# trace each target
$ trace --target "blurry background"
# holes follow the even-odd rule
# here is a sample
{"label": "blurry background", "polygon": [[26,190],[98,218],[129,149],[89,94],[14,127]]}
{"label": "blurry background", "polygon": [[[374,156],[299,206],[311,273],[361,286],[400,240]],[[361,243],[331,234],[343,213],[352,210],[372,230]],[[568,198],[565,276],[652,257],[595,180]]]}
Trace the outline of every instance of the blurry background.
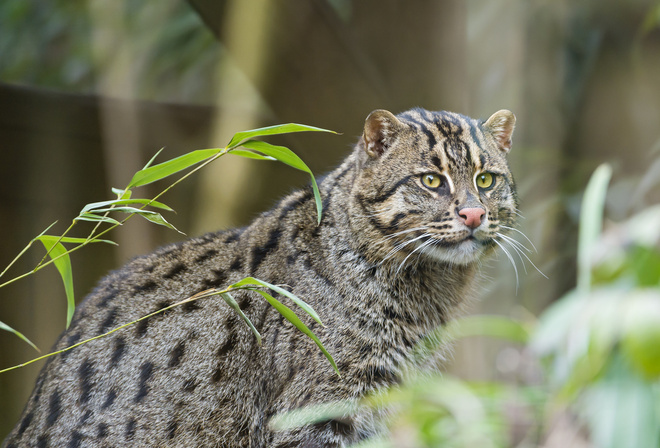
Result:
{"label": "blurry background", "polygon": [[[659,200],[660,156],[660,3],[649,0],[601,0],[581,1],[533,0],[404,2],[391,0],[160,0],[154,3],[131,0],[3,0],[0,4],[0,267],[4,268],[25,245],[52,222],[60,220],[51,233],[62,232],[85,203],[113,198],[110,187],[121,187],[162,147],[161,161],[195,149],[224,146],[234,132],[269,124],[296,122],[337,130],[343,135],[300,135],[272,141],[290,146],[318,175],[331,169],[351,150],[370,111],[381,107],[397,113],[415,106],[450,110],[485,119],[498,109],[510,108],[518,117],[511,160],[521,198],[521,228],[539,250],[530,258],[549,279],[543,278],[529,263],[518,260],[519,286],[509,260],[501,253],[484,268],[488,278],[473,312],[521,316],[535,316],[575,284],[576,227],[581,194],[594,167],[606,160],[614,166],[614,175],[607,201],[607,217],[620,220]],[[227,157],[171,191],[163,200],[178,212],[166,218],[189,236],[246,223],[285,193],[307,182],[306,176],[282,165]],[[65,295],[56,269],[49,269],[0,291],[0,319],[25,334],[46,352],[65,326]],[[82,299],[104,273],[164,243],[182,238],[174,232],[134,220],[110,237],[121,244],[118,248],[89,247],[72,255],[77,298]],[[477,338],[460,343],[450,369],[466,379],[504,378],[511,368],[510,351]],[[0,441],[18,419],[41,364],[0,375]],[[0,331],[0,369],[31,359],[37,353],[10,333]],[[43,256],[38,247],[29,253],[7,276],[19,275],[33,267]]]}

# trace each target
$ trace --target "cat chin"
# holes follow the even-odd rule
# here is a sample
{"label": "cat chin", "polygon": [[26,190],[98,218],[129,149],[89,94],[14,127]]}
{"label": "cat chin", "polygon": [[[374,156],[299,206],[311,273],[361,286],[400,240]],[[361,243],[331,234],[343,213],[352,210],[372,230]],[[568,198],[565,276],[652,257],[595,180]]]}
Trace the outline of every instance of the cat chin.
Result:
{"label": "cat chin", "polygon": [[463,265],[468,265],[473,263],[480,259],[486,250],[486,248],[484,244],[474,239],[466,239],[458,243],[447,246],[436,246],[426,247],[422,250],[426,255],[435,260],[441,262]]}

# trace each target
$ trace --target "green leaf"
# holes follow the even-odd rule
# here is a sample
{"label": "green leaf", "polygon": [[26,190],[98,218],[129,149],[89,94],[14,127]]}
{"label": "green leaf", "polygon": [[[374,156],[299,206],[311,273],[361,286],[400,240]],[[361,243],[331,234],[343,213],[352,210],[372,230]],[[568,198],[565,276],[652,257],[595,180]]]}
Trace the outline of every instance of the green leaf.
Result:
{"label": "green leaf", "polygon": [[259,154],[255,152],[238,148],[234,148],[227,153],[230,154],[239,156],[252,159],[263,160],[274,161],[278,159],[272,157]]}
{"label": "green leaf", "polygon": [[149,213],[143,213],[144,211],[139,213],[135,212],[144,218],[154,223],[159,225],[164,226],[181,234],[184,235],[186,234],[180,231],[171,224],[165,220],[165,219],[161,214],[153,212]]}
{"label": "green leaf", "polygon": [[261,345],[261,336],[257,329],[254,326],[250,320],[243,312],[238,304],[235,300],[228,291],[227,293],[221,293],[220,295],[231,308],[244,320],[251,330],[255,336],[259,345]]}
{"label": "green leaf", "polygon": [[206,149],[204,150],[197,150],[154,166],[151,166],[139,171],[135,174],[126,189],[145,185],[162,179],[186,169],[194,165],[209,159],[221,153],[224,149]]}
{"label": "green leaf", "polygon": [[272,290],[273,291],[289,298],[313,318],[318,323],[323,326],[325,326],[318,315],[313,309],[312,307],[292,293],[282,288],[264,281],[251,277],[247,277],[227,288],[229,289],[250,285],[262,286]]}
{"label": "green leaf", "polygon": [[318,221],[320,223],[322,215],[322,203],[316,180],[312,172],[306,164],[294,153],[286,147],[273,145],[262,141],[249,141],[243,143],[241,146],[260,152],[292,167],[305,172],[310,175],[316,203],[317,207]]}
{"label": "green leaf", "polygon": [[23,340],[39,352],[40,351],[36,345],[34,344],[26,337],[21,333],[8,325],[0,321],[0,330],[4,330],[13,333],[21,339]]}
{"label": "green leaf", "polygon": [[75,302],[73,282],[73,275],[70,258],[66,249],[61,243],[57,243],[57,237],[45,236],[45,235],[37,238],[45,247],[51,259],[53,259],[56,267],[63,281],[67,298],[67,316],[66,327],[68,328],[72,319],[75,308]]}
{"label": "green leaf", "polygon": [[92,213],[84,213],[75,218],[74,217],[74,221],[80,221],[101,222],[105,222],[114,225],[122,225],[122,223],[112,218],[106,216],[102,216],[96,215]]}
{"label": "green leaf", "polygon": [[244,142],[241,146],[262,153],[299,170],[311,173],[311,171],[305,163],[292,151],[288,148],[282,146],[278,146],[262,141],[253,140]]}
{"label": "green leaf", "polygon": [[[186,234],[177,229],[171,224],[159,213],[153,211],[134,208],[135,207],[120,206],[122,207],[118,207],[97,209],[93,210],[97,213],[116,212],[120,212],[139,215],[153,223],[167,227],[184,235]],[[83,220],[109,222],[115,224],[121,224],[121,223],[111,218],[90,214],[92,213],[85,213],[76,218],[78,220]]]}
{"label": "green leaf", "polygon": [[591,274],[593,249],[595,248],[601,233],[605,198],[608,184],[612,174],[612,169],[608,164],[603,164],[596,169],[589,182],[586,188],[582,203],[580,218],[578,249],[578,290],[582,293],[587,293],[591,286]]}
{"label": "green leaf", "polygon": [[328,360],[339,377],[341,375],[333,358],[325,348],[321,342],[316,336],[298,317],[294,312],[266,292],[258,289],[253,290],[261,295],[285,318],[290,322],[300,331],[313,340]]}
{"label": "green leaf", "polygon": [[72,237],[62,237],[49,235],[45,235],[40,238],[52,240],[54,243],[58,241],[61,243],[84,244],[89,243],[97,243],[97,242],[110,244],[117,245],[117,243],[111,240],[99,239],[74,238]]}
{"label": "green leaf", "polygon": [[147,163],[143,168],[143,170],[149,168],[153,163],[158,156],[164,149],[164,148],[159,149],[154,155]]}
{"label": "green leaf", "polygon": [[132,192],[130,189],[125,189],[125,190],[114,188],[111,189],[113,193],[117,195],[119,199],[130,199]]}
{"label": "green leaf", "polygon": [[287,124],[282,124],[251,130],[236,133],[232,138],[227,146],[228,149],[232,149],[238,146],[245,146],[240,144],[252,138],[270,135],[276,135],[308,131],[315,132],[323,132],[336,133],[336,132],[329,130],[311,126],[292,123]]}
{"label": "green leaf", "polygon": [[169,206],[157,201],[146,199],[116,199],[118,200],[113,200],[91,203],[84,206],[80,213],[81,214],[94,210],[96,214],[99,213],[99,209],[103,209],[103,211],[113,211],[113,209],[107,209],[106,207],[115,205],[116,206],[135,204],[147,205],[168,211],[174,211]]}

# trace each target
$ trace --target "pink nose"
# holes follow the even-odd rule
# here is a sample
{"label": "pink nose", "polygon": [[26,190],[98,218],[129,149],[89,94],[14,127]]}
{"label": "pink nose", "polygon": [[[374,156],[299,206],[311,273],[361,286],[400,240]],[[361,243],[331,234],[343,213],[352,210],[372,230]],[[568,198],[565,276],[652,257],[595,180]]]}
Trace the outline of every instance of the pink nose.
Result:
{"label": "pink nose", "polygon": [[481,223],[481,217],[485,214],[485,210],[481,208],[465,208],[458,212],[459,216],[464,220],[465,225],[473,229],[477,228]]}

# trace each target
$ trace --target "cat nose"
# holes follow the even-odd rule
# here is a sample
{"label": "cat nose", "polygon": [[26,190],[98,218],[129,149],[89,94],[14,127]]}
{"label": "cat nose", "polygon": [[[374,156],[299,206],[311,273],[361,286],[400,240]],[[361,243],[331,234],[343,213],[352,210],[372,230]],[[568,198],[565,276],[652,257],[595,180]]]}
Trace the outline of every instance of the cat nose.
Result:
{"label": "cat nose", "polygon": [[485,214],[485,210],[481,208],[464,208],[458,211],[459,216],[463,221],[465,225],[473,229],[477,228],[481,223],[481,217]]}

